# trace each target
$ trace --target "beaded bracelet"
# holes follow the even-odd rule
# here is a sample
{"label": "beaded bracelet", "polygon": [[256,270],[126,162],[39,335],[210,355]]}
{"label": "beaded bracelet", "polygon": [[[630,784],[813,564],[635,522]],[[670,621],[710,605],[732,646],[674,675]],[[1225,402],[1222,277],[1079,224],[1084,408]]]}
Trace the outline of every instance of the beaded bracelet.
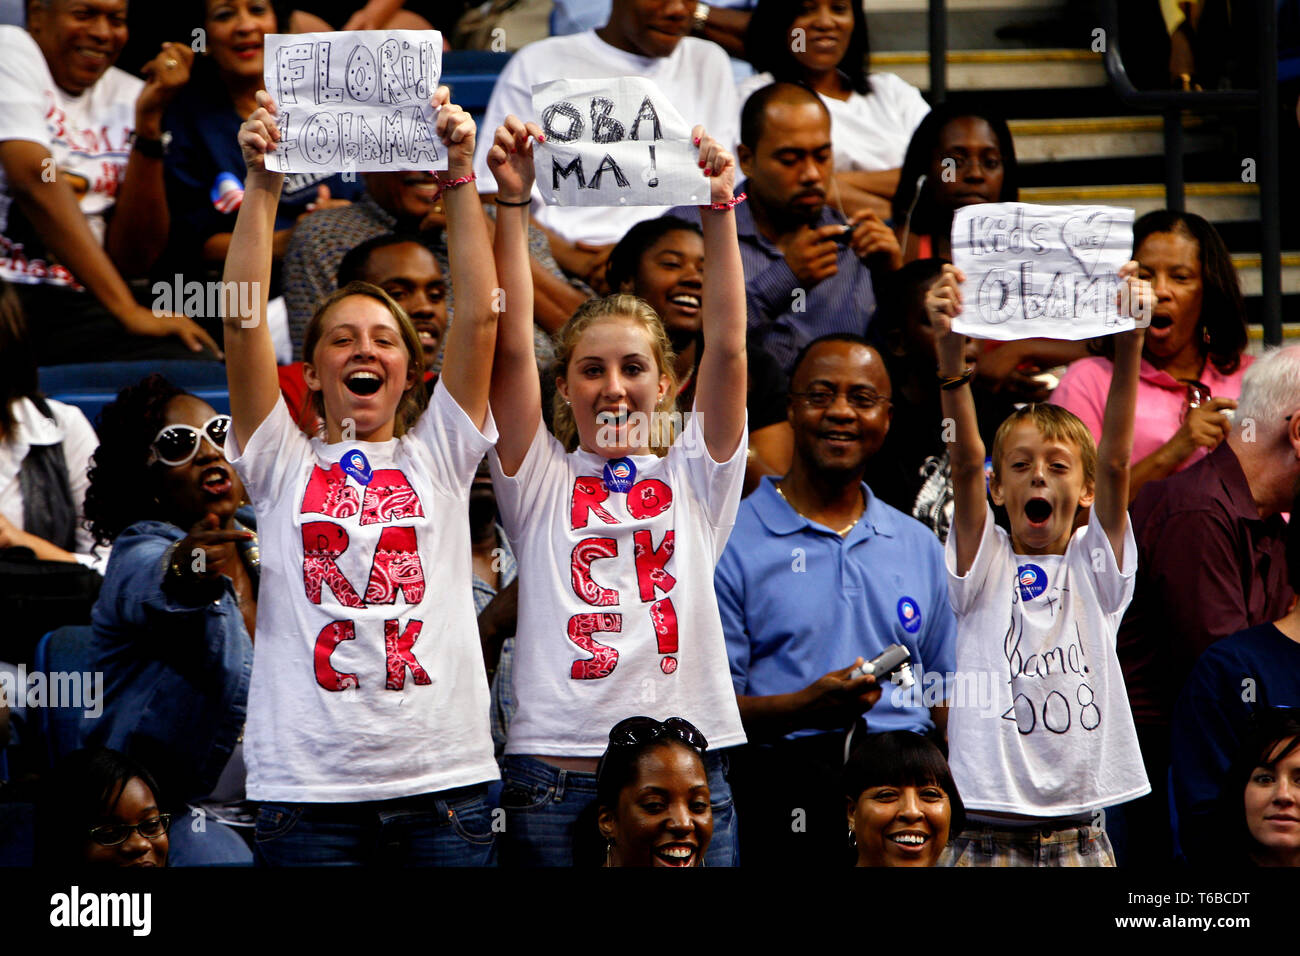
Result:
{"label": "beaded bracelet", "polygon": [[953,377],[949,377],[939,374],[940,386],[941,390],[955,390],[970,382],[974,376],[976,371],[974,365],[966,368],[964,372],[957,376]]}
{"label": "beaded bracelet", "polygon": [[440,194],[448,190],[477,180],[476,174],[470,172],[470,174],[451,181],[438,181],[439,191]]}
{"label": "beaded bracelet", "polygon": [[708,204],[701,205],[701,208],[707,208],[716,211],[725,211],[733,209],[736,206],[745,201],[747,197],[747,193],[741,193],[729,200]]}

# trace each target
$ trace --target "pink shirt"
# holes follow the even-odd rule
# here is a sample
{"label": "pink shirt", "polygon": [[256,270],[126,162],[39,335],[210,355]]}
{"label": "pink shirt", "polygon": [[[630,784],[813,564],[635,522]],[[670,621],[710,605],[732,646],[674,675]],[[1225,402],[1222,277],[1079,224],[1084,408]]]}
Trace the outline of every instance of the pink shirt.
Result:
{"label": "pink shirt", "polygon": [[[1186,395],[1186,385],[1143,359],[1140,369],[1132,461],[1139,462],[1157,450],[1178,431]],[[1113,363],[1105,357],[1090,357],[1072,362],[1049,400],[1078,415],[1099,442],[1101,434],[1105,405],[1113,370]],[[1212,396],[1237,398],[1240,393],[1242,376],[1255,357],[1243,354],[1237,372],[1225,376],[1208,360],[1199,380],[1209,387]],[[1202,447],[1181,463],[1177,470],[1181,470],[1205,457],[1209,450]]]}

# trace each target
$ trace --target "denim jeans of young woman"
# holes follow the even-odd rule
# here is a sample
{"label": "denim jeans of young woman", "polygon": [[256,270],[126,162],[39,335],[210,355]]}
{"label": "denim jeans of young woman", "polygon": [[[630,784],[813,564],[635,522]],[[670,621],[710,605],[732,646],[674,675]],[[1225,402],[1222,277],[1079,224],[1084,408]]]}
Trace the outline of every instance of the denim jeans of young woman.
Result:
{"label": "denim jeans of young woman", "polygon": [[336,804],[291,804],[268,802],[260,805],[255,832],[257,863],[263,866],[387,865],[408,866],[495,866],[492,809],[486,799],[487,785],[477,785],[392,800]]}
{"label": "denim jeans of young woman", "polygon": [[[503,761],[503,781],[501,804],[505,811],[505,828],[500,841],[500,865],[510,867],[570,867],[576,865],[597,865],[600,842],[592,806],[596,797],[596,774],[588,772],[562,770],[530,757],[506,756]],[[714,822],[713,836],[705,855],[705,866],[713,867],[737,866],[736,824],[725,753],[708,751],[705,756]],[[581,853],[585,849],[589,858],[575,861],[575,837]],[[578,836],[579,824],[592,832]]]}

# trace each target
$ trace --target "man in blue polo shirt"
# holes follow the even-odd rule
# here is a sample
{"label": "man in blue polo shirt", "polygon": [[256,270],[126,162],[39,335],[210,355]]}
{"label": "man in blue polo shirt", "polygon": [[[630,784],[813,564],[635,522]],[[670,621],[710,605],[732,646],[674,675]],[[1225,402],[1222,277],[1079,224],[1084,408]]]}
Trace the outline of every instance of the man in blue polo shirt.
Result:
{"label": "man in blue polo shirt", "polygon": [[[904,730],[941,735],[949,674],[955,667],[955,620],[949,604],[942,548],[927,527],[878,500],[861,480],[867,461],[880,447],[890,424],[890,382],[881,356],[858,335],[832,334],[812,341],[796,359],[791,380],[788,414],[796,446],[790,472],[780,479],[767,478],[741,505],[735,526],[716,572],[715,583],[739,708],[750,743],[734,758],[733,785],[745,864],[844,865],[851,857],[846,836],[845,798],[839,781],[848,732],[865,714],[869,732]],[[907,646],[918,685],[911,693],[850,674],[854,667],[895,643]]]}

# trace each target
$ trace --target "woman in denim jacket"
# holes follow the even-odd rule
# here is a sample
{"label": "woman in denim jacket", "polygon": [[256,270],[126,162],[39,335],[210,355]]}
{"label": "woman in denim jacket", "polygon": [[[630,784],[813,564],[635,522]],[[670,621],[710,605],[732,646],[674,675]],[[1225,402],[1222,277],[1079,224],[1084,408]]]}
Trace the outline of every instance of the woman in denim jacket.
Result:
{"label": "woman in denim jacket", "polygon": [[[241,482],[221,453],[230,419],[156,375],[123,390],[101,415],[101,443],[91,468],[85,513],[97,540],[113,543],[103,587],[92,614],[93,634],[86,648],[85,669],[104,673],[99,707],[77,713],[76,746],[97,744],[125,751],[157,775],[163,792],[183,802],[166,808],[178,817],[171,831],[173,865],[204,863],[252,863],[249,847],[229,825],[251,827],[252,816],[243,805],[244,778],[241,743],[253,657],[252,638],[256,614],[258,559],[255,535],[235,515],[245,495]],[[67,733],[56,735],[61,748],[69,742]]]}

